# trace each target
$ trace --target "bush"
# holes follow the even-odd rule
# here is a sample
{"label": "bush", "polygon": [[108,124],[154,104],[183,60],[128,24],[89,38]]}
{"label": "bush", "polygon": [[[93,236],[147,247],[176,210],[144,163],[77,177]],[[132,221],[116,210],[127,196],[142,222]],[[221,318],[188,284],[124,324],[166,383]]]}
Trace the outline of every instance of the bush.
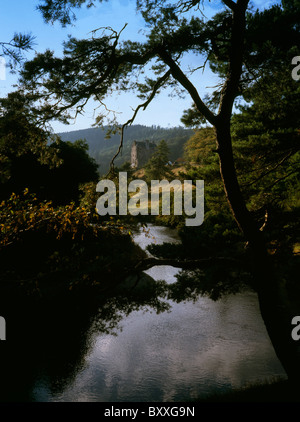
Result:
{"label": "bush", "polygon": [[72,289],[77,285],[83,286],[102,285],[110,283],[112,279],[117,282],[123,274],[120,269],[129,265],[132,260],[139,258],[143,253],[133,242],[129,232],[125,227],[112,220],[104,221],[96,214],[81,206],[77,207],[73,204],[54,208],[51,202],[38,202],[37,198],[26,190],[23,195],[12,194],[10,198],[0,204],[0,257],[3,264],[0,270],[1,282],[18,282],[26,286],[29,290],[38,288],[45,287],[47,281],[54,287]]}

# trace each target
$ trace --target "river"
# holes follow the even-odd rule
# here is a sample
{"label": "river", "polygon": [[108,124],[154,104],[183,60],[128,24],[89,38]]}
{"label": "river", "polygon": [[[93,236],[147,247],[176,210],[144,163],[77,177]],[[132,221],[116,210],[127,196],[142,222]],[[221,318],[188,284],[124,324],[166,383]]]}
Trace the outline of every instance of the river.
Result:
{"label": "river", "polygon": [[[36,401],[59,402],[126,402],[183,401],[206,396],[212,393],[222,392],[250,383],[269,380],[275,377],[285,377],[285,373],[274,352],[259,312],[256,294],[250,291],[226,297],[216,302],[206,297],[200,297],[196,302],[176,303],[168,301],[172,309],[158,314],[144,309],[132,311],[121,319],[113,334],[97,330],[97,324],[90,327],[88,347],[82,352],[82,358],[80,363],[66,381],[57,381],[59,388],[54,388],[48,377],[38,372],[32,387],[32,399]],[[150,226],[149,233],[140,232],[135,235],[135,241],[144,249],[148,243],[179,242],[176,231],[164,227]],[[146,273],[156,280],[163,279],[170,283],[175,281],[175,275],[179,270],[172,267],[153,267]]]}

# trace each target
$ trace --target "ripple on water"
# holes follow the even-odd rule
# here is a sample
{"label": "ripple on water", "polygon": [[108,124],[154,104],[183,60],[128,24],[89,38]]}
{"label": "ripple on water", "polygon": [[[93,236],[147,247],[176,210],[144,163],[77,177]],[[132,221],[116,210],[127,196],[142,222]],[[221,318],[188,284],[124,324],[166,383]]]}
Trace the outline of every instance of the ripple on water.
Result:
{"label": "ripple on water", "polygon": [[[104,402],[121,401],[179,401],[207,395],[209,393],[222,391],[248,383],[280,376],[285,377],[285,373],[276,357],[260,315],[256,293],[244,292],[215,302],[205,297],[200,297],[196,302],[172,303],[171,313],[165,312],[158,315],[153,312],[135,311],[123,319],[116,335],[94,333],[93,347],[85,358],[85,364],[83,368],[60,394],[49,394],[48,401],[100,401]],[[169,240],[180,242],[176,232],[164,227],[151,226],[148,235],[141,233],[135,236],[135,241],[144,249],[154,238],[158,244]],[[168,282],[174,282],[178,269],[166,266],[152,268],[146,272],[155,279],[164,279]],[[36,397],[39,398],[39,389],[35,388]]]}

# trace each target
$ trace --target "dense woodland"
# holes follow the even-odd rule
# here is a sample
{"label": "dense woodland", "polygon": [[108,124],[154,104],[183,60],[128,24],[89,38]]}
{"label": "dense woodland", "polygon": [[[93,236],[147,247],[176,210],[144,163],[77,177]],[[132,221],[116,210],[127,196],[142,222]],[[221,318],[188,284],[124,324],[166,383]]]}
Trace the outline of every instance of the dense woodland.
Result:
{"label": "dense woodland", "polygon": [[[171,5],[154,1],[137,2],[150,31],[146,42],[119,41],[119,34],[109,29],[101,36],[84,40],[68,39],[62,59],[49,50],[24,63],[20,75],[19,89],[0,100],[0,226],[1,287],[14,293],[36,297],[81,291],[103,290],[113,282],[116,286],[126,274],[168,262],[185,269],[173,286],[160,285],[150,295],[161,294],[179,301],[206,294],[214,299],[247,286],[257,291],[263,318],[275,350],[291,381],[298,387],[300,374],[299,345],[291,337],[291,317],[300,314],[299,261],[300,171],[300,82],[292,77],[292,58],[300,55],[300,4],[298,0],[285,0],[261,12],[251,9],[247,0],[223,1],[223,9],[207,22],[200,11],[206,2],[180,1]],[[153,139],[160,147],[145,167],[144,178],[163,177],[205,181],[205,220],[202,226],[191,228],[184,227],[184,216],[159,216],[154,219],[100,216],[95,211],[97,181],[110,169],[109,164],[120,144],[120,153],[111,169],[110,178],[117,180],[118,171],[128,171],[130,178],[136,177],[128,165],[131,140]],[[183,89],[191,96],[191,108],[183,113],[182,122],[188,129],[179,128],[167,129],[134,125],[134,118],[106,140],[102,128],[57,135],[50,132],[47,123],[56,117],[65,122],[74,107],[81,111],[86,101],[92,97],[102,102],[113,89],[138,90],[144,109],[165,84]],[[148,221],[178,227],[183,245],[154,246],[149,249],[158,259],[150,262],[132,242],[131,233],[135,224]],[[220,84],[211,97],[202,98],[181,68],[180,61],[186,52],[204,55],[206,65],[220,77]],[[62,2],[45,0],[38,5],[47,22],[59,20],[65,26],[72,21],[72,8],[89,2],[75,0]],[[153,67],[152,75],[133,83],[128,76],[136,77],[148,63]],[[16,40],[7,53],[13,55],[14,49],[30,47],[30,37]],[[179,171],[162,163],[182,157],[186,165]],[[114,272],[118,261],[118,275]]]}

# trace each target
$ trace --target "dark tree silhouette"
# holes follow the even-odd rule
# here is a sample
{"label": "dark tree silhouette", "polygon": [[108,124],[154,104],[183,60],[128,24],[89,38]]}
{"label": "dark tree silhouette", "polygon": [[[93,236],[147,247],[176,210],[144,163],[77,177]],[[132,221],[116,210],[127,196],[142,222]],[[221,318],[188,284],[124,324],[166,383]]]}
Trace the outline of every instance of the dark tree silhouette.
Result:
{"label": "dark tree silhouette", "polygon": [[[276,66],[276,55],[279,50],[288,68],[299,44],[299,0],[283,1],[281,5],[275,5],[263,12],[253,11],[249,9],[249,0],[223,0],[223,10],[208,20],[203,17],[201,8],[205,1],[183,0],[170,4],[156,0],[139,0],[137,5],[150,29],[145,42],[120,41],[120,32],[104,27],[102,34],[95,30],[90,39],[82,40],[71,38],[65,45],[64,58],[57,58],[51,50],[38,55],[30,62],[26,63],[21,80],[33,100],[46,99],[40,110],[46,119],[57,118],[68,120],[70,110],[75,109],[76,113],[81,112],[89,99],[93,98],[103,103],[108,95],[117,88],[124,91],[139,89],[142,101],[127,124],[131,124],[140,109],[145,109],[164,86],[179,86],[189,94],[193,102],[193,107],[215,130],[221,177],[230,209],[239,228],[247,241],[263,318],[276,351],[290,379],[299,380],[300,370],[299,346],[291,337],[291,322],[295,312],[290,306],[282,281],[278,277],[266,248],[264,236],[259,223],[248,209],[240,187],[236,172],[232,144],[231,121],[236,99],[242,96],[255,81]],[[182,67],[182,59],[186,53],[200,54],[221,79],[220,85],[210,98],[201,98],[199,91]],[[70,23],[72,7],[78,7],[87,2],[76,0],[62,2],[45,0],[40,8],[47,21],[58,19],[64,24]],[[152,69],[142,81],[138,79],[146,67]]]}

